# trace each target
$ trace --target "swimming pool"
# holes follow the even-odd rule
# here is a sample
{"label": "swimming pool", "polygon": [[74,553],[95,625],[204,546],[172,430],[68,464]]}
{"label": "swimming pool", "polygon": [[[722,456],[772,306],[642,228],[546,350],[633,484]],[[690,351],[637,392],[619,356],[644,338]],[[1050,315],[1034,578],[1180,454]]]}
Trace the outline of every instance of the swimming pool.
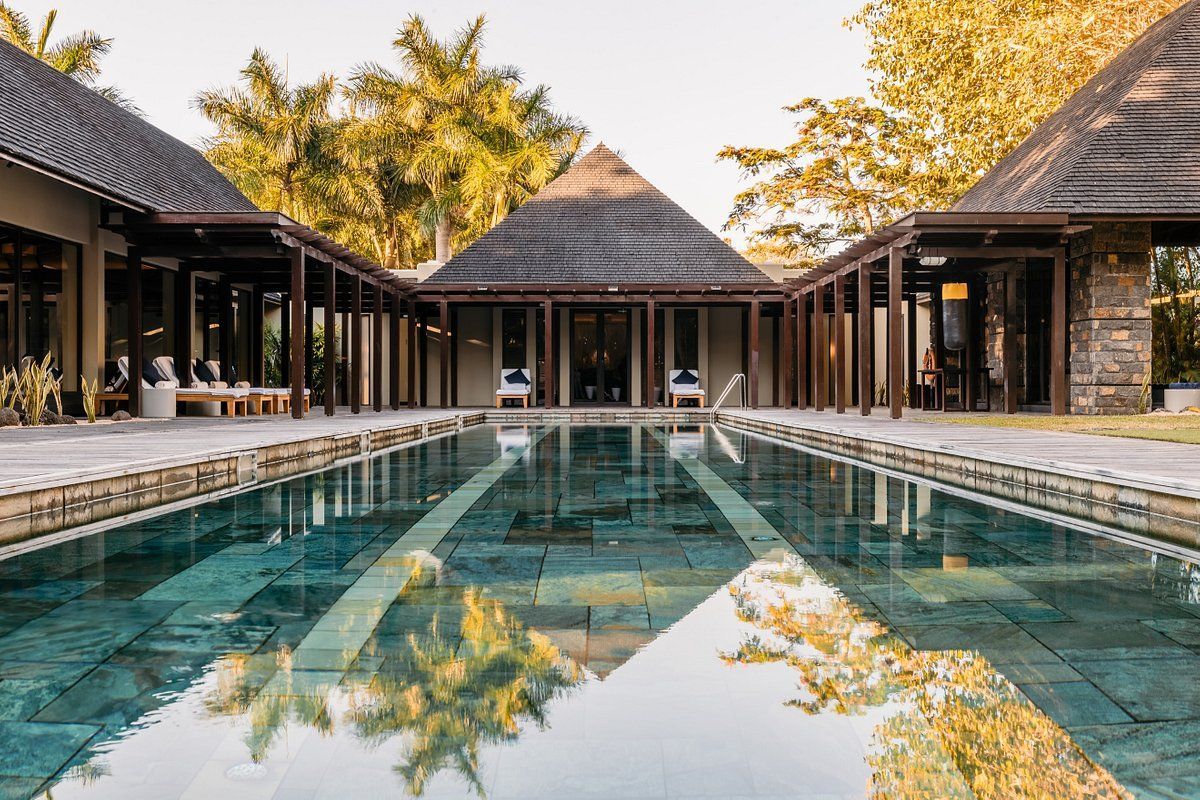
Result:
{"label": "swimming pool", "polygon": [[759,437],[704,426],[483,426],[354,463],[0,560],[0,797],[165,798],[480,797],[505,798],[1194,796],[1200,789],[1200,573],[1193,564],[1055,522],[978,502]]}

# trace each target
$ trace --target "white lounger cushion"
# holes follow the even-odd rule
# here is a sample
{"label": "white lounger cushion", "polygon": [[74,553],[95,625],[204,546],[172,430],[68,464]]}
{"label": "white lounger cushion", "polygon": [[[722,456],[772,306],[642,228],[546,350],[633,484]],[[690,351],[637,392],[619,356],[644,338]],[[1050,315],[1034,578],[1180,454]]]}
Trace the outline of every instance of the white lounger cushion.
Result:
{"label": "white lounger cushion", "polygon": [[[504,369],[500,371],[500,388],[496,390],[496,396],[523,396],[531,394],[532,384],[529,370],[524,368],[517,369]],[[509,380],[509,376],[519,376],[524,380]]]}
{"label": "white lounger cushion", "polygon": [[679,383],[678,378],[682,375],[685,370],[671,370],[669,374],[670,394],[680,396],[705,396],[705,391],[700,388],[698,371],[692,370],[687,370],[697,377],[697,383]]}

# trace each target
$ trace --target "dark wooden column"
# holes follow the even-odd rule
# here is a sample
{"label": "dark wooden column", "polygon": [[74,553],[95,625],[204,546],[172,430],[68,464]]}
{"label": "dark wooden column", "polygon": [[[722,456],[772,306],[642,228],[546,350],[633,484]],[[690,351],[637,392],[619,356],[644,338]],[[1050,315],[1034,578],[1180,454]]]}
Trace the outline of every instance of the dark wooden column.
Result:
{"label": "dark wooden column", "polygon": [[313,303],[306,303],[305,310],[305,374],[309,376],[315,374],[315,319],[314,315],[315,311]]}
{"label": "dark wooden column", "polygon": [[976,402],[978,386],[978,361],[979,343],[977,339],[977,322],[978,316],[976,310],[977,294],[975,282],[968,277],[967,281],[968,291],[968,299],[966,303],[966,316],[967,344],[964,356],[965,365],[963,391],[965,411],[970,412],[976,411]]}
{"label": "dark wooden column", "polygon": [[235,383],[233,376],[234,358],[234,345],[233,341],[234,325],[234,309],[232,284],[228,278],[221,277],[218,284],[220,301],[218,310],[219,322],[218,340],[219,378],[231,386]]}
{"label": "dark wooden column", "polygon": [[760,351],[760,335],[761,311],[760,302],[756,299],[751,301],[749,308],[749,400],[751,409],[757,409],[759,405],[759,373]]}
{"label": "dark wooden column", "polygon": [[655,404],[656,350],[656,308],[654,300],[648,300],[646,306],[646,324],[645,328],[646,338],[646,361],[644,365],[645,379],[644,383],[645,401],[645,408],[653,408]]}
{"label": "dark wooden column", "polygon": [[872,348],[872,319],[873,318],[871,264],[865,263],[860,266],[858,273],[858,311],[857,315],[858,357],[858,372],[857,376],[860,416],[869,416],[872,412],[874,393],[871,374]]}
{"label": "dark wooden column", "polygon": [[449,332],[450,330],[450,407],[459,407],[458,394],[459,376],[458,372],[459,328],[460,306],[455,306],[451,308]]}
{"label": "dark wooden column", "polygon": [[1051,319],[1051,354],[1050,365],[1051,399],[1052,415],[1063,415],[1067,414],[1068,392],[1066,359],[1068,314],[1067,303],[1067,284],[1066,251],[1061,249],[1055,253],[1053,276]]}
{"label": "dark wooden column", "polygon": [[417,304],[415,298],[410,297],[407,304],[407,340],[406,344],[407,352],[407,402],[409,409],[417,408],[417,339],[418,335],[417,316]]}
{"label": "dark wooden column", "polygon": [[265,365],[264,361],[265,353],[264,341],[265,331],[264,308],[264,294],[261,288],[255,286],[251,292],[251,306],[250,357],[251,361],[248,379],[253,387],[265,387]]}
{"label": "dark wooden column", "polygon": [[450,318],[448,301],[443,299],[439,303],[439,391],[439,402],[441,408],[448,408],[450,404],[450,334],[449,330]]}
{"label": "dark wooden column", "polygon": [[390,296],[388,316],[389,320],[389,405],[392,410],[400,410],[400,383],[401,363],[400,352],[401,330],[401,300],[399,295],[393,292]]}
{"label": "dark wooden column", "polygon": [[[174,290],[175,316],[174,345],[174,355],[175,371],[181,388],[189,388],[191,384],[191,366],[195,323],[194,316],[195,303],[193,294],[194,278],[187,264],[182,264],[176,275]],[[259,341],[259,353],[262,353],[261,334],[260,330]]]}
{"label": "dark wooden column", "polygon": [[127,327],[128,331],[128,375],[129,414],[136,417],[141,415],[143,345],[142,316],[143,303],[142,262],[140,251],[137,247],[132,246],[127,249],[128,309]]}
{"label": "dark wooden column", "polygon": [[326,417],[335,415],[337,402],[336,391],[337,349],[336,335],[337,319],[337,265],[331,261],[324,264],[323,350],[324,410]]}
{"label": "dark wooden column", "polygon": [[22,255],[24,251],[22,232],[18,229],[14,234],[14,248],[12,297],[18,298],[14,305],[14,312],[9,312],[9,362],[13,369],[19,369],[21,360],[25,354],[25,344],[26,332],[25,327],[22,323],[22,315],[19,310],[24,294],[23,275],[23,259]]}
{"label": "dark wooden column", "polygon": [[902,337],[902,317],[901,313],[903,274],[903,249],[898,247],[891,247],[889,253],[887,303],[888,338],[887,379],[887,393],[891,419],[900,419],[903,413],[901,384],[903,380]]}
{"label": "dark wooden column", "polygon": [[351,305],[350,318],[351,330],[349,334],[351,341],[349,392],[351,412],[357,414],[361,412],[362,399],[361,395],[363,372],[362,356],[363,348],[362,303],[362,280],[358,274],[353,274],[350,279],[351,291]]}
{"label": "dark wooden column", "polygon": [[918,355],[916,351],[917,331],[916,321],[917,313],[917,305],[915,292],[906,299],[906,319],[905,323],[906,337],[906,362],[905,381],[909,389],[909,408],[917,409],[917,373]]}
{"label": "dark wooden column", "polygon": [[846,408],[845,375],[846,366],[845,345],[845,277],[839,273],[834,275],[834,314],[833,318],[834,348],[833,370],[831,378],[836,413],[843,414]]}
{"label": "dark wooden column", "polygon": [[[279,354],[281,388],[290,387],[291,323],[291,306],[288,293],[281,293],[280,324],[280,343]],[[206,292],[205,313],[205,319],[201,327],[204,342],[206,361],[209,335],[208,330],[207,293]]]}
{"label": "dark wooden column", "polygon": [[428,345],[429,341],[428,316],[426,309],[422,308],[420,312],[420,319],[418,345],[419,364],[418,369],[420,378],[419,385],[419,403],[422,408],[428,407],[428,388],[429,384],[428,367]]}
{"label": "dark wooden column", "polygon": [[350,359],[352,333],[351,316],[348,310],[341,314],[341,355],[339,366],[341,381],[341,403],[350,406],[351,366],[351,357]]}
{"label": "dark wooden column", "polygon": [[373,307],[372,312],[373,326],[371,348],[372,353],[371,376],[372,407],[375,412],[381,412],[383,408],[383,352],[382,348],[383,340],[383,310],[384,294],[382,285],[376,284],[373,290]]}
{"label": "dark wooden column", "polygon": [[794,402],[795,362],[793,355],[793,349],[795,342],[794,322],[792,304],[789,299],[785,299],[782,305],[782,331],[780,339],[780,351],[775,361],[782,364],[782,381],[783,385],[782,404],[784,408],[791,408]]}
{"label": "dark wooden column", "polygon": [[1010,265],[1005,271],[1004,314],[1002,336],[1003,402],[1005,414],[1015,414],[1018,407],[1017,334],[1017,270],[1015,265]]}
{"label": "dark wooden column", "polygon": [[554,307],[552,301],[546,300],[544,304],[544,341],[543,346],[545,362],[544,399],[544,405],[546,409],[554,408],[555,403],[554,397],[556,368],[553,334],[554,329],[553,320]]}
{"label": "dark wooden column", "polygon": [[797,388],[796,397],[798,409],[806,409],[808,405],[808,391],[810,371],[810,354],[808,334],[809,320],[807,310],[808,299],[806,294],[798,293],[796,299],[796,378]]}
{"label": "dark wooden column", "polygon": [[290,293],[291,351],[290,355],[291,365],[290,371],[291,387],[291,412],[294,419],[302,419],[304,414],[303,405],[306,376],[304,369],[304,326],[305,288],[305,256],[302,248],[291,248],[291,289]]}
{"label": "dark wooden column", "polygon": [[825,287],[821,284],[815,284],[813,291],[813,331],[814,347],[813,370],[813,404],[814,410],[820,412],[824,410],[826,398],[826,387],[825,380],[828,361],[828,354],[827,333],[825,311]]}

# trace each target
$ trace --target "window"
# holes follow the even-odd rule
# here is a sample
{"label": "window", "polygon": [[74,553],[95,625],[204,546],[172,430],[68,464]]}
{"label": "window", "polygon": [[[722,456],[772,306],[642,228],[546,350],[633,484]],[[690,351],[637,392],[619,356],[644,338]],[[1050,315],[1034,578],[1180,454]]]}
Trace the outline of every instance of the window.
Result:
{"label": "window", "polygon": [[[0,228],[0,361],[16,365],[26,356],[41,360],[48,352],[52,357],[52,363],[66,375],[77,370],[78,337],[70,334],[77,329],[79,306],[77,294],[79,270],[79,247],[18,229]],[[67,388],[73,388],[77,382],[73,376],[65,381]]]}
{"label": "window", "polygon": [[527,314],[525,309],[503,309],[501,322],[502,358],[502,369],[509,369],[528,368],[526,353],[526,328]]}
{"label": "window", "polygon": [[698,322],[698,309],[676,309],[674,313],[674,369],[682,369],[697,370],[699,366],[699,359],[698,346],[699,341]]}

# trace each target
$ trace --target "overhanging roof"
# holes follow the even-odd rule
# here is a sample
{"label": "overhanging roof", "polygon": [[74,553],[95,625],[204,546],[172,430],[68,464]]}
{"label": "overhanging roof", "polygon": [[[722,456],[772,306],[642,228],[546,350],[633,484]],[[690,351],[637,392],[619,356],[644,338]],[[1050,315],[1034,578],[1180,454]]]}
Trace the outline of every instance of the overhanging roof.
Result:
{"label": "overhanging roof", "polygon": [[[174,258],[196,270],[220,273],[234,281],[253,284],[265,290],[286,292],[290,289],[291,249],[302,248],[312,265],[331,264],[342,273],[356,276],[369,285],[380,287],[393,294],[404,292],[412,286],[412,281],[365,258],[317,231],[277,212],[255,212],[234,213],[188,213],[114,214],[105,225],[120,233],[140,250],[143,257]],[[312,281],[308,291],[316,298],[322,290],[322,281]]]}
{"label": "overhanging roof", "polygon": [[623,283],[679,285],[689,284],[772,283],[771,279],[677,204],[601,143],[564,173],[434,273],[423,283],[468,285],[493,284],[573,285]]}
{"label": "overhanging roof", "polygon": [[81,187],[127,207],[145,211],[185,210],[192,211],[250,211],[255,207],[196,150],[9,43],[0,40],[0,157]]}
{"label": "overhanging roof", "polygon": [[903,248],[907,258],[940,257],[950,259],[1000,260],[1051,254],[1054,248],[1063,246],[1069,234],[1081,228],[1065,213],[997,214],[946,212],[917,212],[856,242],[788,284],[794,289],[804,291],[813,286],[831,283],[837,275],[846,276],[862,266],[887,258],[892,248]]}
{"label": "overhanging roof", "polygon": [[1200,0],[1191,0],[1157,23],[1088,82],[959,200],[953,210],[967,212],[1061,211],[1076,214],[1171,214],[1200,212],[1200,38]]}

